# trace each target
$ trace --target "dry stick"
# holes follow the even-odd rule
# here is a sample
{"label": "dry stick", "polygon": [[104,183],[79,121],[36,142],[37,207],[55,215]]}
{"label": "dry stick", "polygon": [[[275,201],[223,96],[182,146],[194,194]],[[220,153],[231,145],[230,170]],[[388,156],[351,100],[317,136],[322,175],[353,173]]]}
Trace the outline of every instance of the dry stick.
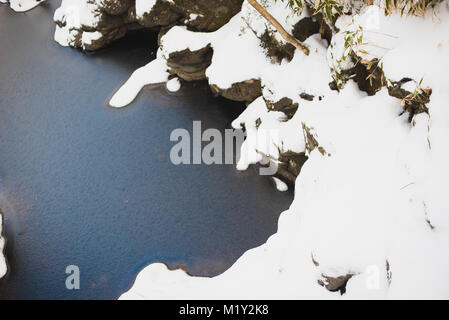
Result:
{"label": "dry stick", "polygon": [[302,51],[304,54],[309,55],[309,50],[306,46],[302,44],[285,30],[280,23],[255,0],[248,0],[249,3],[268,21],[273,25],[284,39],[286,41],[294,46],[298,49]]}

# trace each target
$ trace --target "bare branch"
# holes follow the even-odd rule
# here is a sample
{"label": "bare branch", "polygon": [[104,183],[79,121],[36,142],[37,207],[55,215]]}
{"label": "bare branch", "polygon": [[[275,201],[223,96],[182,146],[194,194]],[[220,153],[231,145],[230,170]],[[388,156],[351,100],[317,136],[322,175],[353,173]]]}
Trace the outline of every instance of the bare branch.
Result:
{"label": "bare branch", "polygon": [[278,21],[264,8],[255,0],[248,0],[249,4],[251,4],[267,21],[271,23],[284,39],[286,41],[291,44],[304,53],[304,54],[309,55],[309,49],[286,31]]}

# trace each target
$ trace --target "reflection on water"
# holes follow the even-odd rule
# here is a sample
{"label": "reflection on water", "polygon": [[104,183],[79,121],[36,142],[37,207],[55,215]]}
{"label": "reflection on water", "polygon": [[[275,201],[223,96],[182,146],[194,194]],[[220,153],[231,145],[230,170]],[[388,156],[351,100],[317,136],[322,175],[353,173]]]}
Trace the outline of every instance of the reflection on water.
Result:
{"label": "reflection on water", "polygon": [[[12,267],[9,276],[0,283],[0,298],[56,298],[63,299],[96,298],[108,299],[117,297],[131,285],[138,271],[149,263],[159,261],[186,268],[193,274],[208,276],[219,274],[228,268],[247,250],[263,243],[276,231],[278,215],[289,206],[293,195],[276,192],[269,178],[259,176],[254,168],[240,174],[231,166],[173,166],[169,159],[171,131],[177,128],[191,129],[193,120],[201,120],[204,128],[217,128],[223,132],[242,109],[242,105],[213,97],[205,83],[189,84],[176,94],[169,94],[163,86],[155,86],[144,90],[130,107],[118,110],[106,107],[106,101],[134,69],[146,63],[155,48],[155,34],[138,34],[99,53],[87,55],[75,50],[59,47],[52,39],[54,28],[51,18],[58,1],[54,1],[25,14],[15,14],[5,6],[0,6],[0,155],[1,205],[4,209],[8,259]],[[76,264],[81,270],[81,290],[70,291],[65,288],[65,267]]]}

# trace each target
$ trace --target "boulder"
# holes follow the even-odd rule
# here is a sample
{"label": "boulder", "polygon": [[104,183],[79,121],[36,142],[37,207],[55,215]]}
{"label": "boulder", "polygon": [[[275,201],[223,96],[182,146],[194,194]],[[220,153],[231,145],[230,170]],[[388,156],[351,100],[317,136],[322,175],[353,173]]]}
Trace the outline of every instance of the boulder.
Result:
{"label": "boulder", "polygon": [[289,150],[285,152],[280,152],[278,167],[277,171],[276,176],[289,185],[294,187],[297,176],[299,175],[303,165],[307,161],[308,157],[306,156],[304,152],[300,153],[297,153]]}
{"label": "boulder", "polygon": [[231,88],[223,89],[216,85],[212,84],[210,86],[213,92],[222,96],[228,99],[236,101],[248,102],[249,103],[253,101],[258,97],[262,96],[262,90],[261,81],[258,79],[252,79],[232,84]]}
{"label": "boulder", "polygon": [[206,79],[205,71],[210,65],[212,60],[213,50],[210,45],[206,46],[206,47],[196,51],[191,51],[187,49],[178,52],[174,52],[170,54],[167,60],[167,65],[169,66],[171,74],[175,74],[181,78],[187,81],[203,80]]}

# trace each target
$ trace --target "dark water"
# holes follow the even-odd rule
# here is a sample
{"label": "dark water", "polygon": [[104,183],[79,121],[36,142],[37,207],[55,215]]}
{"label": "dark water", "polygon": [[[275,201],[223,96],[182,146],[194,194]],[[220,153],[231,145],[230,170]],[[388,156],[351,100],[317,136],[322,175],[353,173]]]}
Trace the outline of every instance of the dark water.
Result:
{"label": "dark water", "polygon": [[[7,242],[6,252],[11,268],[9,275],[0,282],[0,298],[46,298],[69,299],[90,298],[115,299],[130,286],[139,270],[150,263],[158,261],[186,267],[193,275],[215,276],[228,268],[247,250],[263,243],[276,231],[278,215],[290,205],[292,194],[276,192],[269,178],[259,176],[254,168],[244,173],[237,173],[233,166],[173,166],[168,157],[173,143],[169,141],[170,132],[176,128],[191,129],[193,120],[201,120],[204,128],[216,128],[223,131],[242,109],[242,105],[214,98],[204,84],[187,85],[177,94],[168,94],[163,86],[146,88],[131,107],[118,110],[107,107],[106,103],[113,92],[134,69],[146,63],[155,47],[155,35],[136,35],[94,55],[86,55],[78,51],[60,47],[53,40],[54,26],[51,17],[60,1],[54,1],[25,14],[15,14],[5,6],[0,6],[0,207],[4,210]],[[65,288],[65,267],[76,264],[81,270],[81,290],[70,291]]]}

